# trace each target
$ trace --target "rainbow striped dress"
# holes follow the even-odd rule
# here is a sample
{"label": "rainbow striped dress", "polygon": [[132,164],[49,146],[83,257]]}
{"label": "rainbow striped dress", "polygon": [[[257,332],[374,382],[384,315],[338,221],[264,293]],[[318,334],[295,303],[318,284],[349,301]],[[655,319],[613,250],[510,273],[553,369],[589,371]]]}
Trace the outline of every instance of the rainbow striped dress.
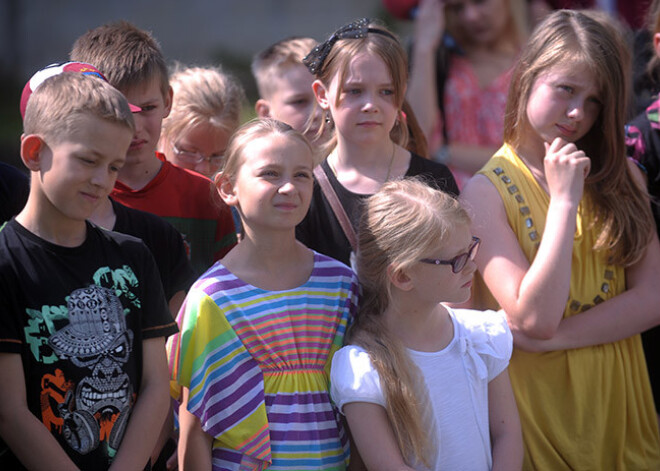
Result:
{"label": "rainbow striped dress", "polygon": [[214,437],[212,454],[213,470],[344,470],[348,461],[348,443],[329,393],[329,373],[331,357],[342,345],[344,334],[357,306],[357,279],[349,268],[334,259],[315,253],[313,271],[306,283],[294,289],[282,291],[266,291],[238,279],[218,261],[192,286],[177,319],[181,331],[167,342],[172,378],[176,385],[190,388],[188,410],[199,418],[205,432]]}

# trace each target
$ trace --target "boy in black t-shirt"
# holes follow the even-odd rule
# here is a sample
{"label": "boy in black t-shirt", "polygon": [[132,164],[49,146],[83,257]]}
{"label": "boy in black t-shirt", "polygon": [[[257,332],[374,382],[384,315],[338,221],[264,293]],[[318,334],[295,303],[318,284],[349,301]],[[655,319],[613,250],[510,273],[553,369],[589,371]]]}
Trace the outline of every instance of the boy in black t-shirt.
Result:
{"label": "boy in black t-shirt", "polygon": [[16,469],[18,462],[31,469],[148,469],[150,456],[169,407],[168,373],[165,352],[165,337],[177,331],[168,309],[152,255],[140,240],[104,230],[85,221],[103,198],[107,197],[123,164],[135,128],[126,98],[101,79],[77,73],[63,73],[45,80],[29,99],[24,120],[24,133],[21,138],[21,158],[31,173],[31,188],[26,206],[17,217],[0,228],[0,297],[3,301],[0,331],[0,435],[10,450],[0,450],[0,469]]}

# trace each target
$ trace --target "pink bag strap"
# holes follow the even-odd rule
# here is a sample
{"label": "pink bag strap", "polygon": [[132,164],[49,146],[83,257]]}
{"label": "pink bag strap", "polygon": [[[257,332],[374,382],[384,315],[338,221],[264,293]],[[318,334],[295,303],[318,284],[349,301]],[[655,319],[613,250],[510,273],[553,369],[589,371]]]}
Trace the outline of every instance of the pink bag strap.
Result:
{"label": "pink bag strap", "polygon": [[357,236],[343,207],[324,170],[323,170],[321,165],[317,165],[313,172],[322,191],[329,203],[334,213],[338,220],[343,231],[349,242],[354,253],[357,253]]}

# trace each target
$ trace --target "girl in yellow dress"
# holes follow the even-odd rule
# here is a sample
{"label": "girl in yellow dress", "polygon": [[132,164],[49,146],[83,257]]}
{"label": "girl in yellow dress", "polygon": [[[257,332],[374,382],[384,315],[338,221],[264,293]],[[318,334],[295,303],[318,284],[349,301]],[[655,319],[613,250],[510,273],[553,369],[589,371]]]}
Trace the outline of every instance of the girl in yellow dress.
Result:
{"label": "girl in yellow dress", "polygon": [[475,259],[486,283],[507,315],[516,347],[509,368],[521,418],[525,450],[524,469],[559,470],[655,470],[660,469],[660,438],[639,333],[660,322],[660,250],[640,170],[625,158],[624,133],[629,58],[626,45],[617,29],[601,17],[574,11],[557,11],[550,15],[534,33],[514,71],[507,106],[503,146],[466,187],[461,198],[472,211],[474,235],[481,238],[483,247]]}

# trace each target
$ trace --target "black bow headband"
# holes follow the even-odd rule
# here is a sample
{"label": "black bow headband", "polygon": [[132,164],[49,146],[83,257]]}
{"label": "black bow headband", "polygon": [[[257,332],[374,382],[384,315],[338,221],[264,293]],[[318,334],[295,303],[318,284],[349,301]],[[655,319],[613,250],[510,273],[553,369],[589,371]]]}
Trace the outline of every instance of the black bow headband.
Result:
{"label": "black bow headband", "polygon": [[313,75],[317,75],[321,70],[326,59],[332,48],[337,41],[341,39],[358,39],[366,37],[368,33],[375,33],[384,35],[396,41],[398,40],[391,34],[384,30],[373,28],[369,28],[370,19],[363,18],[359,20],[341,27],[336,31],[324,42],[317,46],[303,59],[303,63]]}

